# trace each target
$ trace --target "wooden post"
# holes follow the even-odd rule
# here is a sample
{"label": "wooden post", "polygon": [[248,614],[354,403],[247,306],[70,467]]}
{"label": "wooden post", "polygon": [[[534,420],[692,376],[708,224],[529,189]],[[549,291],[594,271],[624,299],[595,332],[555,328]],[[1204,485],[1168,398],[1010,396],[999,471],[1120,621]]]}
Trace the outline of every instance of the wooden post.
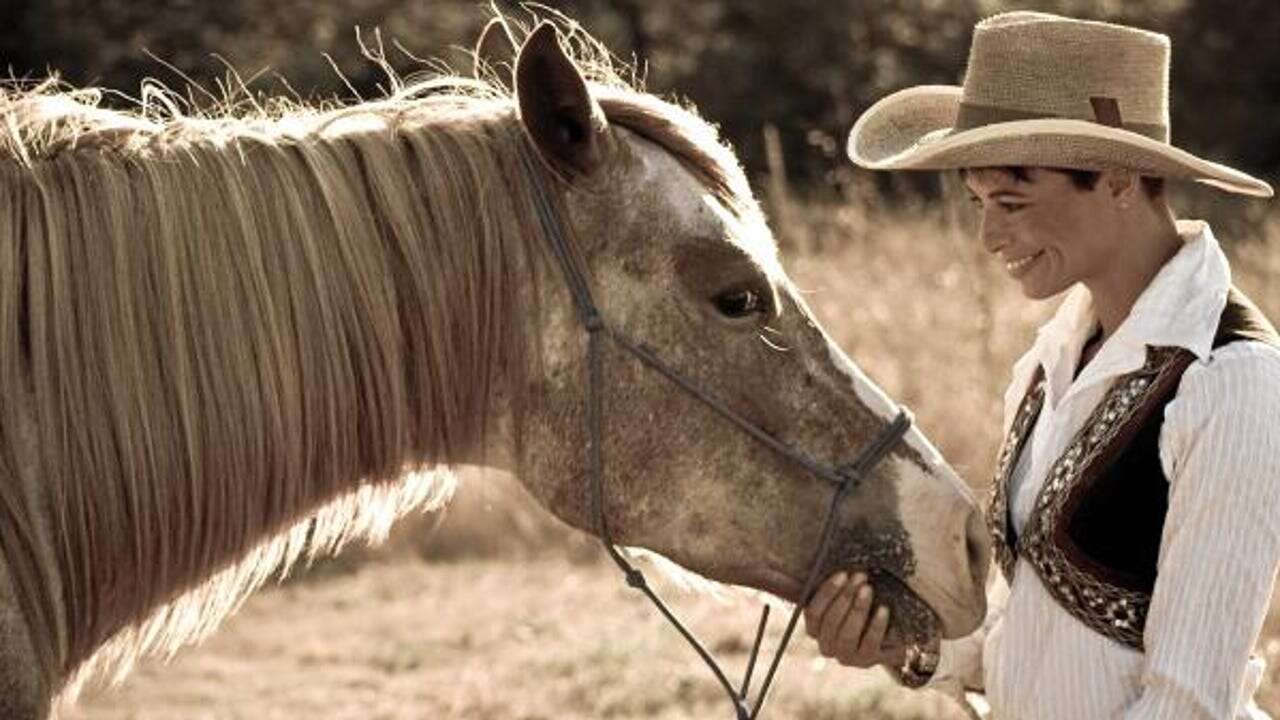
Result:
{"label": "wooden post", "polygon": [[768,182],[766,191],[767,203],[776,237],[781,250],[799,252],[805,249],[797,246],[799,239],[793,231],[791,198],[786,173],[785,161],[779,132],[776,126],[770,123],[763,126],[763,136],[768,173]]}

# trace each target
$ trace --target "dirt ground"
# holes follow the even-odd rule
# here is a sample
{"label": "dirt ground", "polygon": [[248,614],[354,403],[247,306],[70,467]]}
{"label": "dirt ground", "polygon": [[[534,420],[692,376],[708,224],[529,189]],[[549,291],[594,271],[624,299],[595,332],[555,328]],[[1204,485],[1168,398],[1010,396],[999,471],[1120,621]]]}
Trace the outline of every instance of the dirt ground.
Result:
{"label": "dirt ground", "polygon": [[[535,720],[593,718],[678,720],[734,717],[719,688],[697,658],[636,592],[627,588],[612,565],[550,556],[531,560],[500,559],[431,564],[410,557],[364,563],[354,569],[261,591],[205,645],[183,651],[172,662],[147,661],[119,687],[90,689],[64,713],[64,720],[413,720],[443,718]],[[964,716],[946,696],[898,689],[882,672],[847,669],[818,657],[813,643],[801,635],[784,661],[763,717],[768,719],[845,720],[963,720]],[[664,583],[664,593],[723,661],[735,681],[743,669],[760,604],[753,598],[720,599],[687,593]],[[1280,616],[1273,614],[1264,648],[1269,660],[1269,681],[1259,701],[1274,715],[1280,716]],[[786,615],[775,610],[767,653],[775,646]]]}
{"label": "dirt ground", "polygon": [[[348,573],[269,589],[257,595],[205,645],[182,652],[171,663],[147,662],[117,688],[88,690],[65,714],[65,720],[417,720],[429,718],[507,719],[640,718],[667,719],[734,717],[710,673],[639,594],[625,586],[614,567],[599,562],[575,563],[562,558],[430,564],[411,559],[367,563]],[[911,693],[894,686],[882,672],[848,670],[816,656],[813,643],[801,636],[785,659],[763,718],[894,718],[964,718],[947,698],[931,693]],[[666,587],[666,593],[724,661],[735,681],[744,666],[759,607],[754,599],[719,600]],[[771,638],[775,643],[783,627],[784,614],[775,610]]]}

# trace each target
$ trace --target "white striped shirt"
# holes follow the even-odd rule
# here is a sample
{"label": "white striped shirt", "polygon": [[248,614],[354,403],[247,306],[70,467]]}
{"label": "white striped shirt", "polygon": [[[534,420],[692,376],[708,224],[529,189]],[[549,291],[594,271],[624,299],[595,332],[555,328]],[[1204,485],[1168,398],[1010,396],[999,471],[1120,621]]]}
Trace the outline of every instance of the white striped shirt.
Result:
{"label": "white striped shirt", "polygon": [[1161,270],[1139,298],[1126,319],[1073,381],[1083,343],[1097,323],[1088,291],[1078,285],[1069,292],[1028,353],[1016,363],[1005,399],[1005,433],[1038,364],[1047,372],[1045,404],[1011,481],[1010,510],[1018,533],[1029,518],[1046,473],[1117,378],[1142,366],[1147,345],[1181,346],[1196,354],[1167,410],[1159,439],[1160,462],[1171,487],[1158,564],[1158,575],[1144,633],[1143,654],[1092,631],[1059,606],[1042,585],[1034,569],[1021,558],[1011,588],[995,570],[987,621],[973,636],[943,643],[939,668],[930,686],[957,694],[961,686],[982,687],[997,720],[1267,718],[1251,700],[1264,674],[1264,662],[1251,654],[1268,609],[1280,555],[1280,352],[1262,343],[1241,340],[1212,351],[1211,344],[1230,284],[1230,270],[1220,247],[1205,223],[1179,222],[1184,246]]}

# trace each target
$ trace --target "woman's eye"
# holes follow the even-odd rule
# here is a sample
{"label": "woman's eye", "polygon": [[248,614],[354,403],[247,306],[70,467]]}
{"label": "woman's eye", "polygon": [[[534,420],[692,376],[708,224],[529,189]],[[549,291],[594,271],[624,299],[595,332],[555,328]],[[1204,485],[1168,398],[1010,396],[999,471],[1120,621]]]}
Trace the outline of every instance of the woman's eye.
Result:
{"label": "woman's eye", "polygon": [[[1026,207],[1026,204],[1004,201],[996,201],[996,206],[1006,213],[1014,213]],[[977,209],[981,210],[984,206],[983,200],[975,196],[971,196],[970,201]]]}
{"label": "woman's eye", "polygon": [[713,301],[718,311],[727,318],[738,319],[766,312],[768,308],[763,294],[751,289],[738,289],[724,292],[714,297]]}

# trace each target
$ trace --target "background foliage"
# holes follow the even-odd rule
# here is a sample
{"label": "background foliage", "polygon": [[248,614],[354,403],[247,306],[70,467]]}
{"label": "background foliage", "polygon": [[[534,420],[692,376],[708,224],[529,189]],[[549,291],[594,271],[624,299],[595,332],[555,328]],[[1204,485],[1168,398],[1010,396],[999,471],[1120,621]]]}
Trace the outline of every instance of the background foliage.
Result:
{"label": "background foliage", "polygon": [[[843,158],[843,137],[859,112],[888,92],[918,83],[959,83],[972,27],[978,19],[1001,10],[1028,8],[1131,23],[1168,33],[1174,38],[1172,108],[1175,139],[1187,149],[1271,178],[1280,175],[1280,4],[1270,0],[1042,0],[861,0],[852,3],[823,0],[551,0],[546,4],[579,20],[620,57],[635,60],[655,93],[679,93],[720,124],[750,169],[764,170],[763,126],[777,126],[790,175],[806,187],[847,184],[851,172]],[[41,78],[54,71],[75,85],[93,84],[136,96],[141,79],[152,76],[181,89],[185,75],[216,91],[232,67],[260,93],[351,97],[326,55],[363,97],[374,95],[382,73],[361,57],[353,28],[380,29],[389,45],[393,38],[418,57],[444,59],[463,71],[470,65],[461,49],[472,44],[491,11],[479,0],[26,0],[0,2],[0,68],[19,78]],[[410,57],[392,52],[389,58],[399,70],[422,69]],[[504,0],[497,6],[519,17],[523,10]]]}

